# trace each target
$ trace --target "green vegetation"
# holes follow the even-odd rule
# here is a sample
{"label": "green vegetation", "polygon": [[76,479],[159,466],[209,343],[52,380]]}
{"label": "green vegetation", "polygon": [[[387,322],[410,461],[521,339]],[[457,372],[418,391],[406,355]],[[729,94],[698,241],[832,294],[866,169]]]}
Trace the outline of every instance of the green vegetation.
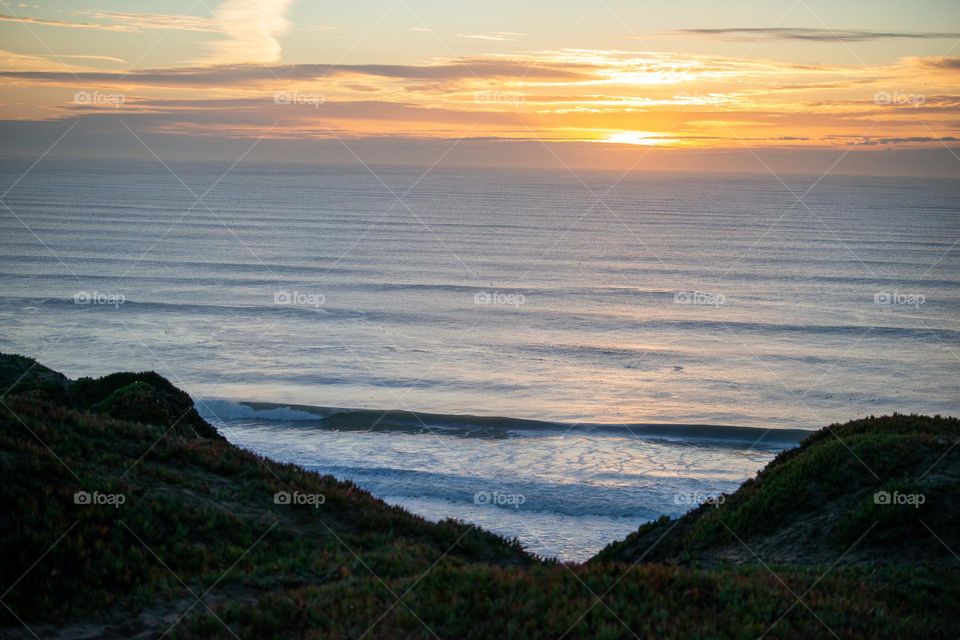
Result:
{"label": "green vegetation", "polygon": [[958,562],[950,549],[960,550],[960,447],[952,448],[960,439],[960,419],[896,415],[883,418],[871,418],[828,427],[809,436],[799,447],[783,452],[763,470],[720,504],[704,505],[676,520],[664,518],[644,526],[623,541],[612,544],[600,552],[595,560],[633,561],[643,555],[645,561],[706,564],[727,561],[737,562],[752,561],[754,552],[766,562],[831,564],[841,556],[846,563]]}
{"label": "green vegetation", "polygon": [[[899,416],[854,422],[817,433],[796,450],[785,453],[718,507],[702,507],[678,520],[652,523],[584,565],[563,565],[531,557],[516,543],[459,522],[431,523],[385,504],[351,484],[267,460],[230,445],[194,411],[189,397],[155,373],[129,373],[72,381],[26,358],[0,355],[0,558],[0,637],[44,637],[132,637],[217,638],[397,638],[706,638],[807,637],[956,638],[960,563],[945,547],[957,548],[958,426],[958,420]],[[874,504],[873,492],[925,495],[922,506]]]}

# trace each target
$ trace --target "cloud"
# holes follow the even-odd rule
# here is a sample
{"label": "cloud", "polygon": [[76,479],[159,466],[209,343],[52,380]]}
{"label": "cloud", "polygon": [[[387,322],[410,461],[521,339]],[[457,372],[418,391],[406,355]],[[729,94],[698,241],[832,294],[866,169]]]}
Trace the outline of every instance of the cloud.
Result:
{"label": "cloud", "polygon": [[20,70],[55,69],[59,70],[63,68],[62,64],[53,64],[48,56],[27,55],[0,49],[0,66],[11,71]]}
{"label": "cloud", "polygon": [[0,14],[0,22],[11,22],[44,26],[83,29],[90,29],[106,31],[123,32],[135,32],[139,30],[135,27],[121,24],[112,24],[71,22],[60,20],[47,20],[33,17],[23,16],[23,17],[4,14]]}
{"label": "cloud", "polygon": [[960,38],[960,33],[926,32],[888,32],[861,30],[835,30],[820,28],[703,28],[676,30],[668,33],[747,41],[760,39],[823,42],[857,42],[893,39],[951,39]]}
{"label": "cloud", "polygon": [[457,38],[488,41],[515,41],[525,36],[527,34],[515,32],[496,31],[483,34],[456,34]]}
{"label": "cloud", "polygon": [[[563,49],[431,59],[415,64],[231,64],[128,70],[55,68],[49,64],[28,68],[36,59],[19,59],[0,73],[0,80],[10,98],[7,112],[22,119],[34,118],[29,108],[39,94],[49,105],[40,117],[93,119],[103,123],[123,117],[153,133],[190,132],[210,137],[258,137],[277,122],[269,137],[311,140],[333,129],[348,137],[440,137],[459,134],[468,126],[475,135],[509,138],[531,136],[568,140],[602,140],[620,132],[646,131],[678,146],[722,147],[732,140],[755,141],[760,146],[860,145],[869,122],[881,123],[871,149],[943,145],[927,135],[960,136],[957,118],[960,95],[954,72],[923,73],[917,64],[953,67],[952,59],[911,59],[864,68],[859,65],[797,64],[778,60],[641,51]],[[126,101],[118,110],[70,102],[77,90],[124,94]],[[926,97],[908,107],[899,104],[920,92]],[[278,92],[306,98],[277,101]],[[852,134],[847,141],[823,137],[833,134]],[[878,100],[879,92],[889,93],[891,99]]]}
{"label": "cloud", "polygon": [[65,105],[63,112],[52,119],[67,122],[79,121],[86,130],[93,127],[102,131],[123,131],[123,123],[146,134],[192,134],[216,138],[236,137],[299,140],[326,138],[335,130],[343,137],[356,138],[387,136],[403,138],[461,136],[469,129],[475,134],[501,137],[504,133],[519,132],[528,137],[532,128],[517,112],[481,112],[419,105],[410,103],[372,100],[326,101],[320,105],[294,104],[277,104],[271,95],[258,98],[206,99],[195,100],[129,99],[119,110],[95,105]]}
{"label": "cloud", "polygon": [[228,37],[211,45],[213,53],[203,62],[221,64],[225,63],[234,64],[238,63],[267,64],[279,61],[281,57],[281,47],[278,38],[289,30],[290,24],[286,16],[287,12],[296,0],[225,0],[215,10],[215,18],[220,30]]}
{"label": "cloud", "polygon": [[[37,71],[48,70],[55,73],[61,73],[72,78],[70,71],[64,72],[64,69],[76,68],[67,64],[66,60],[110,62],[120,64],[126,64],[125,60],[110,56],[92,55],[46,54],[26,55],[0,49],[0,68],[14,72],[18,70],[24,70]],[[83,68],[90,69],[90,65],[85,64]]]}
{"label": "cloud", "polygon": [[948,142],[960,142],[960,138],[952,136],[935,137],[925,136],[910,136],[906,137],[895,137],[867,138],[857,144],[863,146],[887,145],[906,144],[921,144],[937,142],[945,143]]}
{"label": "cloud", "polygon": [[915,66],[929,69],[955,71],[960,69],[960,57],[955,57],[942,56],[938,57],[922,57],[908,58],[906,62]]}
{"label": "cloud", "polygon": [[428,65],[400,65],[378,64],[354,65],[332,64],[262,65],[241,64],[142,70],[126,72],[96,72],[0,71],[0,77],[17,78],[60,83],[95,82],[105,83],[118,82],[143,85],[174,86],[238,85],[255,81],[304,81],[346,75],[358,75],[402,79],[443,81],[460,79],[509,78],[531,78],[565,80],[587,79],[595,68],[585,65],[555,64],[517,60],[475,58]]}
{"label": "cloud", "polygon": [[48,54],[43,57],[52,57],[58,59],[66,58],[67,59],[90,60],[115,62],[121,64],[126,64],[126,60],[117,57],[97,55],[56,55]]}
{"label": "cloud", "polygon": [[104,11],[80,11],[76,15],[85,15],[101,20],[107,20],[116,25],[120,25],[135,30],[162,30],[208,32],[218,31],[216,22],[208,18],[186,15],[173,15],[150,13],[120,12]]}
{"label": "cloud", "polygon": [[171,15],[148,13],[134,13],[99,11],[77,11],[74,15],[92,18],[103,22],[74,22],[63,20],[50,20],[27,16],[0,14],[0,21],[11,22],[52,27],[133,33],[145,30],[169,30],[210,32],[218,30],[215,22],[207,18],[183,15]]}

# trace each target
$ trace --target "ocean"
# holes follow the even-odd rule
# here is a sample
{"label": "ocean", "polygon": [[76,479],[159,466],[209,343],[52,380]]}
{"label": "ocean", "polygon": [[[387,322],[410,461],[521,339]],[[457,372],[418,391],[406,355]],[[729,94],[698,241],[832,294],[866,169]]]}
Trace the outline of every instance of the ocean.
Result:
{"label": "ocean", "polygon": [[862,416],[897,412],[958,415],[960,403],[960,182],[941,180],[818,176],[633,174],[477,169],[237,164],[47,159],[0,159],[0,351],[23,353],[73,377],[152,368],[194,396],[200,409],[231,441],[263,454],[344,478],[430,519],[457,517],[518,539],[539,554],[578,561],[658,515],[677,515],[694,503],[731,491],[809,429]]}

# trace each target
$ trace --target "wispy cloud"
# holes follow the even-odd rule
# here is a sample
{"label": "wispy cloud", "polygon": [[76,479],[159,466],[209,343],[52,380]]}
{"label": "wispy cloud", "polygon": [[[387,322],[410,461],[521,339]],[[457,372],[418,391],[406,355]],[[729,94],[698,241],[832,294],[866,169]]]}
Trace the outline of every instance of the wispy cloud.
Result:
{"label": "wispy cloud", "polygon": [[0,21],[42,26],[75,29],[84,29],[117,32],[138,32],[146,30],[168,30],[210,32],[218,30],[215,22],[207,18],[184,15],[171,15],[151,13],[138,13],[99,11],[79,11],[72,14],[79,17],[96,20],[96,22],[86,21],[51,20],[28,16],[19,16],[0,14]]}
{"label": "wispy cloud", "polygon": [[53,64],[50,56],[27,55],[0,49],[0,64],[4,69],[12,71],[21,70],[29,70],[34,71],[48,69],[62,70],[63,66],[61,63]]}
{"label": "wispy cloud", "polygon": [[916,66],[929,69],[952,71],[960,71],[960,57],[955,57],[942,56],[938,57],[919,57],[909,58],[908,62]]}
{"label": "wispy cloud", "polygon": [[104,20],[111,24],[127,27],[133,30],[166,30],[204,32],[213,32],[218,30],[216,22],[209,18],[186,15],[174,15],[151,13],[121,12],[104,11],[80,11],[75,15],[88,16],[100,20]]}
{"label": "wispy cloud", "polygon": [[481,34],[456,34],[457,38],[486,41],[515,41],[525,36],[526,34],[517,32],[499,31],[495,31]]}
{"label": "wispy cloud", "polygon": [[13,71],[20,69],[41,70],[48,69],[62,72],[67,60],[111,62],[119,64],[126,64],[125,60],[117,57],[97,55],[44,54],[26,55],[3,50],[0,50],[0,66]]}
{"label": "wispy cloud", "polygon": [[855,139],[854,144],[859,146],[898,145],[910,145],[934,143],[951,143],[960,142],[960,138],[953,136],[921,136],[887,137],[853,136],[845,135],[835,135],[833,136],[825,136],[821,139],[828,140],[844,140]]}
{"label": "wispy cloud", "polygon": [[747,41],[759,39],[822,42],[859,42],[877,40],[900,39],[953,39],[960,38],[960,33],[950,32],[909,32],[887,31],[849,30],[842,29],[834,30],[823,28],[797,28],[781,27],[779,28],[703,28],[676,30],[667,33]]}
{"label": "wispy cloud", "polygon": [[242,63],[267,64],[279,61],[281,57],[281,46],[278,38],[289,30],[290,24],[286,16],[288,11],[296,0],[226,0],[216,9],[215,19],[220,31],[227,35],[226,39],[213,43],[211,55],[203,62],[210,63]]}
{"label": "wispy cloud", "polygon": [[469,58],[437,64],[421,65],[400,65],[378,64],[356,65],[332,64],[264,65],[243,64],[144,70],[124,72],[50,72],[0,71],[0,77],[19,78],[53,82],[91,82],[110,83],[115,81],[133,84],[165,86],[227,86],[259,81],[306,81],[348,75],[373,76],[386,78],[441,81],[463,79],[528,78],[532,79],[585,80],[590,79],[595,68],[589,65],[556,64],[527,62],[523,60]]}
{"label": "wispy cloud", "polygon": [[47,57],[61,59],[69,59],[86,60],[114,62],[120,64],[125,64],[126,60],[117,57],[97,55],[71,55],[67,54],[61,55],[56,55],[48,54],[43,57]]}
{"label": "wispy cloud", "polygon": [[106,31],[125,32],[135,32],[140,30],[129,25],[110,23],[73,22],[62,20],[50,20],[26,16],[15,16],[4,14],[0,14],[0,22],[10,22],[52,27],[56,27],[82,29],[90,29]]}

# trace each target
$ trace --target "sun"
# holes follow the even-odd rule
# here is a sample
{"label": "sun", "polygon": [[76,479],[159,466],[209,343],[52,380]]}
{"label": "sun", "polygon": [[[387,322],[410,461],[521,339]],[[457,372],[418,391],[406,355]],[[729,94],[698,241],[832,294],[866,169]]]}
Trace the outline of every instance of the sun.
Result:
{"label": "sun", "polygon": [[645,146],[658,146],[678,142],[674,139],[662,137],[660,133],[641,131],[621,131],[609,134],[607,137],[600,140],[601,142],[623,144],[629,144]]}

